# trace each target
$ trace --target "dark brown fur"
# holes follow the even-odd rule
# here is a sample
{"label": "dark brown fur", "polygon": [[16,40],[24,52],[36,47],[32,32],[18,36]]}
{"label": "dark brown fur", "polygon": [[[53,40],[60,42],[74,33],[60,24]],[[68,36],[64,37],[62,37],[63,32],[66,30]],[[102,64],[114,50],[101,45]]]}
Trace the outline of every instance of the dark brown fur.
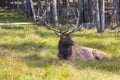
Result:
{"label": "dark brown fur", "polygon": [[71,49],[72,51],[71,46],[75,44],[74,43],[71,39],[69,35],[63,35],[65,36],[61,35],[60,38],[58,45],[59,53],[58,52],[58,57],[61,59],[65,59],[65,60],[69,58],[71,56],[72,52]]}
{"label": "dark brown fur", "polygon": [[60,37],[60,39],[58,45],[58,51],[59,49],[58,54],[58,58],[61,59],[68,60],[68,59],[72,60],[76,59],[91,60],[98,60],[107,59],[108,57],[102,52],[96,49],[89,48],[85,47],[80,47],[82,46],[75,45],[71,38],[68,34],[62,34]]}

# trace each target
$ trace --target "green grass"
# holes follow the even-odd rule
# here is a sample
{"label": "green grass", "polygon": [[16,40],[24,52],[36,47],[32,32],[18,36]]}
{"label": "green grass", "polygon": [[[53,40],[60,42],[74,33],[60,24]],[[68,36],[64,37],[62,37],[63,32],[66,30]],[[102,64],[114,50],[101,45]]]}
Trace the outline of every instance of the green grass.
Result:
{"label": "green grass", "polygon": [[6,23],[15,22],[31,22],[32,20],[25,17],[21,11],[10,11],[3,9],[0,8],[0,23],[4,23],[8,22]]}
{"label": "green grass", "polygon": [[56,55],[57,55],[57,46],[59,39],[53,32],[42,27],[38,27],[34,25],[10,25],[8,26],[0,26],[0,80],[120,80],[120,33],[118,32],[106,30],[104,33],[100,34],[96,33],[95,29],[89,30],[85,30],[75,33],[71,35],[75,43],[81,46],[84,46],[98,49],[105,52],[109,57],[109,60],[101,61],[80,61],[82,60],[69,61],[59,60]]}

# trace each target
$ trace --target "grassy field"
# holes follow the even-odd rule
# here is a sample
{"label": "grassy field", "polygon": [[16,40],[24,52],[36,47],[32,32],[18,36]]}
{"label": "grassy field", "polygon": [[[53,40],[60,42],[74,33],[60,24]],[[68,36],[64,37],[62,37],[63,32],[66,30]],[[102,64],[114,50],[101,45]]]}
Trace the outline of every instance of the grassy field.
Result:
{"label": "grassy field", "polygon": [[0,23],[4,23],[8,22],[6,23],[17,22],[31,22],[32,20],[31,18],[31,20],[25,17],[22,12],[18,11],[10,11],[0,8]]}
{"label": "grassy field", "polygon": [[[100,34],[96,33],[95,29],[87,30],[83,30],[79,32],[75,33],[71,35],[76,44],[81,45],[79,46],[84,46],[98,49],[104,52],[109,56],[109,60],[101,61],[85,61],[79,60],[71,61],[59,60],[56,55],[57,55],[57,46],[59,39],[52,31],[47,30],[47,29],[40,26],[39,27],[34,25],[8,25],[6,26],[0,26],[0,80],[120,80],[120,32],[113,31],[107,30],[104,33]],[[31,22],[31,20],[27,18],[25,18],[21,12],[17,11],[7,11],[4,9],[0,9],[0,22]]]}
{"label": "grassy field", "polygon": [[83,46],[94,48],[98,49],[105,52],[109,57],[109,60],[101,61],[80,61],[82,60],[69,61],[59,60],[56,55],[57,55],[57,46],[59,38],[51,31],[47,30],[46,28],[40,27],[33,25],[10,25],[8,26],[0,26],[0,80],[120,80],[120,33],[118,32],[106,30],[105,33],[101,34],[97,34],[95,30],[94,29],[90,30],[85,30],[75,33],[71,35],[76,44]]}

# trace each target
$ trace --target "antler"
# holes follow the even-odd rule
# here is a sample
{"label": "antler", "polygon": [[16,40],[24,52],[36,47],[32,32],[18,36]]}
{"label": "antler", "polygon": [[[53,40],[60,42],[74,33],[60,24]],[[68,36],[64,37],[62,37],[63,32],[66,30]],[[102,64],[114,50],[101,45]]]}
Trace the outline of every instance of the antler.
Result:
{"label": "antler", "polygon": [[62,32],[54,28],[52,28],[49,24],[48,25],[46,21],[47,20],[43,21],[46,27],[51,30],[57,33],[62,33]]}
{"label": "antler", "polygon": [[66,31],[58,30],[56,29],[51,26],[47,23],[45,17],[46,19],[46,9],[44,12],[43,17],[38,17],[38,19],[42,21],[48,29],[54,31],[57,35],[57,33],[64,34],[70,34],[77,31],[81,29],[81,26],[79,26],[79,14],[80,16],[79,11],[77,8],[78,19],[75,12],[72,8],[72,10],[73,11],[76,21],[76,25],[72,25],[74,29],[70,31],[68,30],[70,29],[64,30]]}
{"label": "antler", "polygon": [[48,29],[49,29],[55,32],[56,33],[62,33],[60,31],[53,28],[48,24],[47,23],[45,17],[46,19],[46,11],[45,9],[43,16],[44,17],[38,17],[38,19],[42,21]]}
{"label": "antler", "polygon": [[73,11],[76,21],[77,19],[76,24],[77,25],[71,25],[75,28],[74,29],[66,33],[69,34],[70,34],[77,31],[81,29],[82,26],[79,26],[79,20],[80,14],[78,9],[77,8],[78,19],[75,12],[72,8],[72,12]]}
{"label": "antler", "polygon": [[[63,34],[67,32],[68,32],[68,30],[62,31],[63,30],[58,30],[49,25],[46,21],[46,11],[44,11],[43,17],[38,17],[38,19],[42,21],[48,29],[53,31],[58,35],[57,33]],[[60,24],[60,26],[61,26],[61,25]]]}

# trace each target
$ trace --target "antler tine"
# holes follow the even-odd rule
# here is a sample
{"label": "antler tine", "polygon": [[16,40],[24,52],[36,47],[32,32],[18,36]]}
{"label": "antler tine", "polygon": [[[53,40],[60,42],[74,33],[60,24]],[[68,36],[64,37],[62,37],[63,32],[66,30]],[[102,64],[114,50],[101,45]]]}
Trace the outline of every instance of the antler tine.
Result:
{"label": "antler tine", "polygon": [[58,30],[53,28],[48,24],[47,24],[46,20],[44,23],[45,25],[48,29],[58,33],[62,33],[62,32]]}
{"label": "antler tine", "polygon": [[53,28],[48,24],[47,23],[45,19],[46,18],[45,14],[46,16],[46,9],[43,14],[43,17],[39,17],[39,18],[45,25],[48,29],[54,31],[56,33],[62,33],[62,32],[58,30]]}
{"label": "antler tine", "polygon": [[[73,25],[74,29],[68,32],[68,34],[71,34],[71,33],[75,32],[81,29],[82,26],[79,26],[79,17],[80,17],[80,13],[79,13],[79,10],[77,9],[78,19],[75,13],[75,11],[72,9],[73,13],[74,13],[75,17],[76,18],[77,22],[76,22],[76,25]],[[79,26],[79,27],[78,27]]]}
{"label": "antler tine", "polygon": [[70,30],[66,30],[61,33],[64,34],[68,32]]}
{"label": "antler tine", "polygon": [[[62,27],[63,28],[62,31],[60,28],[60,33],[63,34],[67,33],[69,30],[67,27],[64,27],[68,29],[67,30],[65,29],[63,32],[63,29],[65,28]],[[61,23],[60,26],[61,27]]]}
{"label": "antler tine", "polygon": [[62,33],[63,34],[67,33],[69,30],[68,26],[67,28],[66,26],[65,29]]}

